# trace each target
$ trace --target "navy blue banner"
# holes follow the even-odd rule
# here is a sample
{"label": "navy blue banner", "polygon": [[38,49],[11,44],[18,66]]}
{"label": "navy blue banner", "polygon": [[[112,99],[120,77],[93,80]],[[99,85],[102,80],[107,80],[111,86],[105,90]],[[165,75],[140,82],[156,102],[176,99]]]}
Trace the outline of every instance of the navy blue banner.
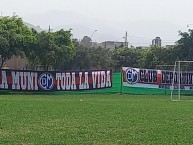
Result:
{"label": "navy blue banner", "polygon": [[4,69],[0,70],[0,89],[7,90],[11,90],[32,91],[60,91],[81,90],[90,90],[95,89],[108,88],[112,87],[112,71],[110,70],[100,70],[78,71],[62,72],[50,71],[46,72],[42,71],[34,71],[12,70],[2,70]]}

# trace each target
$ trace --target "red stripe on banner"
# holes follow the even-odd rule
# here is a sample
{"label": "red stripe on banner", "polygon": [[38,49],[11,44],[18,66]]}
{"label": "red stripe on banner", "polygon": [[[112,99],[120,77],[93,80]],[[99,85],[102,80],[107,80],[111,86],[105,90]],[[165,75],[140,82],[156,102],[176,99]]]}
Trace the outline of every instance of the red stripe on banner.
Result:
{"label": "red stripe on banner", "polygon": [[89,79],[89,84],[92,84],[93,83],[92,76],[90,76]]}
{"label": "red stripe on banner", "polygon": [[12,78],[11,76],[7,76],[7,81],[8,85],[12,85],[12,81],[13,83]]}

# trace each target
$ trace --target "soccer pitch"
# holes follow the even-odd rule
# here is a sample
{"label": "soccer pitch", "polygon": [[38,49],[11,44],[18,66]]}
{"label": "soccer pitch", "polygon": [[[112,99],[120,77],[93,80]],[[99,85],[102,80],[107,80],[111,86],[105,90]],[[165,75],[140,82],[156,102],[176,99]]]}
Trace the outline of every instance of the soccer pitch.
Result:
{"label": "soccer pitch", "polygon": [[104,95],[100,94],[65,94],[63,95],[0,95],[0,144],[6,145],[11,145],[20,144],[25,145],[32,144],[67,144],[78,145],[82,144],[89,145],[91,144],[96,145],[119,145],[133,144],[150,145],[179,144],[184,145],[193,144],[193,101],[171,101],[169,96],[150,95],[130,95],[108,94]]}

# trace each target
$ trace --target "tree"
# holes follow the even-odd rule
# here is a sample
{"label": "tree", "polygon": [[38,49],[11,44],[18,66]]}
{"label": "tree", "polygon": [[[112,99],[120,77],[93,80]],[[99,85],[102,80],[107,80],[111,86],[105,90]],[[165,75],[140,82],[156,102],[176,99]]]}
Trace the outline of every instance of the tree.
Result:
{"label": "tree", "polygon": [[54,59],[56,63],[55,64],[55,68],[61,69],[65,69],[64,66],[67,63],[74,58],[75,54],[75,50],[72,40],[72,35],[70,31],[64,31],[62,28],[61,30],[54,33],[54,41],[55,45],[54,43],[55,49],[55,57]]}
{"label": "tree", "polygon": [[145,50],[143,54],[143,56],[141,60],[141,67],[148,68],[156,68],[156,65],[166,65],[170,64],[168,65],[174,64],[174,59],[173,61],[174,56],[173,55],[173,50],[174,52],[173,48],[159,47],[155,46],[151,46],[151,47]]}
{"label": "tree", "polygon": [[75,53],[74,47],[72,42],[71,37],[72,35],[70,31],[64,31],[62,28],[60,31],[54,32],[47,32],[43,31],[39,33],[38,34],[35,30],[34,33],[36,36],[36,43],[33,44],[29,50],[30,51],[25,51],[27,57],[28,57],[31,64],[31,65],[35,66],[36,65],[43,65],[43,66],[46,71],[47,68],[45,67],[49,65],[56,69],[64,69],[64,64],[68,62],[68,60],[72,59]]}
{"label": "tree", "polygon": [[87,36],[84,36],[82,40],[81,41],[81,45],[84,47],[88,47],[86,48],[91,47],[91,38]]}
{"label": "tree", "polygon": [[176,44],[175,52],[174,52],[177,58],[176,59],[178,58],[180,60],[193,60],[193,30],[188,29],[190,30],[187,32],[179,32],[181,37],[181,39],[177,41],[177,46]]}
{"label": "tree", "polygon": [[142,53],[143,49],[131,47],[132,48],[119,48],[115,49],[113,56],[113,58],[115,62],[115,68],[118,69],[122,67],[123,66],[138,67],[139,65],[139,60],[141,59],[142,55]]}
{"label": "tree", "polygon": [[76,49],[76,53],[74,59],[69,62],[65,67],[69,70],[69,69],[78,70],[98,69],[107,68],[112,68],[112,52],[108,49],[104,49],[100,47],[85,47],[76,41],[74,41],[75,49]]}
{"label": "tree", "polygon": [[12,56],[16,55],[23,55],[23,50],[24,50],[31,45],[28,45],[33,42],[35,39],[35,38],[31,29],[27,28],[27,26],[25,26],[21,18],[15,16],[13,17],[0,17],[0,54],[2,58],[2,64],[0,67],[3,66],[4,61],[11,58]]}

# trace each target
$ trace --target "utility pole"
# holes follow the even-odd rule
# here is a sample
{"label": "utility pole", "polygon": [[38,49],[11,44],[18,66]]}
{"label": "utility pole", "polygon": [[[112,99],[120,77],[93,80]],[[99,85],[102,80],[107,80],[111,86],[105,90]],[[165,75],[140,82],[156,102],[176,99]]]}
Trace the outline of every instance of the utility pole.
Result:
{"label": "utility pole", "polygon": [[94,34],[97,30],[94,30],[90,38],[91,43],[90,41],[91,46],[93,46],[92,38]]}
{"label": "utility pole", "polygon": [[94,30],[90,38],[92,39],[92,37],[97,30]]}
{"label": "utility pole", "polygon": [[128,34],[127,36],[127,30],[125,35],[126,36],[122,38],[125,38],[125,47],[128,48],[128,43],[127,38]]}
{"label": "utility pole", "polygon": [[49,27],[48,32],[51,32],[51,29],[49,24]]}
{"label": "utility pole", "polygon": [[128,44],[127,37],[127,30],[126,33],[126,37],[125,35],[126,39],[125,37],[126,41],[125,39],[126,44],[126,48],[128,48]]}
{"label": "utility pole", "polygon": [[13,12],[13,17],[16,16],[16,12]]}

